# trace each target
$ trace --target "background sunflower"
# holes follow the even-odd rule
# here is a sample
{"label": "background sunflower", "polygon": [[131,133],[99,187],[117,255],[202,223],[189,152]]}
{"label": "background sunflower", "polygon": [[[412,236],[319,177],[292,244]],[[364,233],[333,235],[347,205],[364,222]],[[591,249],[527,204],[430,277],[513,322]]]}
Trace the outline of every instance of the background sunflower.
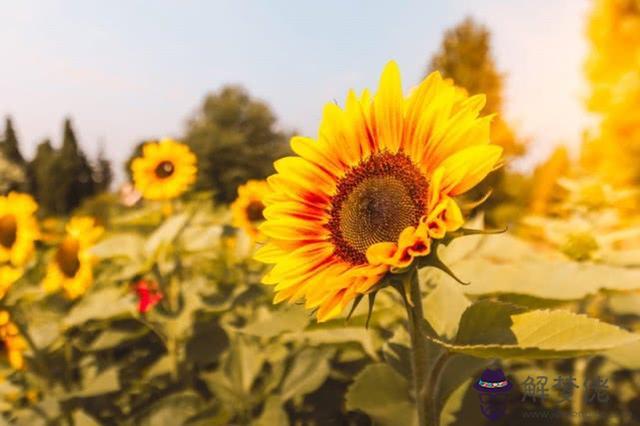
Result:
{"label": "background sunflower", "polygon": [[0,263],[7,262],[16,267],[23,266],[32,256],[34,249],[34,241],[39,237],[38,225],[34,215],[38,207],[31,195],[12,192],[5,196],[0,196]]}
{"label": "background sunflower", "polygon": [[104,232],[103,228],[96,225],[93,218],[85,217],[73,217],[66,227],[66,235],[57,248],[54,255],[48,265],[46,275],[43,282],[44,289],[49,292],[54,292],[62,288],[68,298],[74,299],[84,294],[93,281],[93,268],[96,258],[89,250],[92,246]]}
{"label": "background sunflower", "polygon": [[260,238],[260,233],[258,227],[264,220],[263,212],[265,207],[264,202],[266,196],[271,192],[268,183],[264,181],[251,180],[238,187],[238,195],[235,201],[231,204],[230,208],[233,220],[233,225],[238,228],[242,229],[254,240]]}
{"label": "background sunflower", "polygon": [[195,182],[197,171],[197,161],[195,156],[187,146],[170,139],[163,139],[158,142],[151,142],[144,145],[142,151],[142,156],[133,160],[131,168],[136,189],[146,198],[152,200],[169,200],[182,194]]}

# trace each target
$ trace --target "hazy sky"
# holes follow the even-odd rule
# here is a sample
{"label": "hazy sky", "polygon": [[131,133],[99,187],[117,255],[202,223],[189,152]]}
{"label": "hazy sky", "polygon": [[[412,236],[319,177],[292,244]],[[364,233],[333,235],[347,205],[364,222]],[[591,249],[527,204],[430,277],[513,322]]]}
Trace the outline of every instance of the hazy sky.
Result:
{"label": "hazy sky", "polygon": [[590,122],[581,105],[585,91],[581,68],[587,49],[584,34],[585,17],[590,3],[586,0],[561,0],[357,1],[112,1],[84,1],[32,1],[4,2],[0,39],[0,114],[12,115],[26,155],[31,156],[36,144],[47,136],[59,145],[63,117],[71,116],[82,145],[93,155],[102,141],[118,172],[136,142],[143,139],[180,134],[188,117],[196,110],[204,94],[230,82],[242,84],[273,107],[283,127],[296,129],[302,134],[315,136],[323,105],[334,98],[342,102],[349,88],[375,87],[383,65],[392,58],[401,66],[405,88],[418,82],[432,53],[438,48],[444,30],[470,14],[492,29],[494,52],[499,68],[506,73],[506,116],[522,134],[532,138],[529,164],[543,157],[560,141],[576,147],[582,128]]}

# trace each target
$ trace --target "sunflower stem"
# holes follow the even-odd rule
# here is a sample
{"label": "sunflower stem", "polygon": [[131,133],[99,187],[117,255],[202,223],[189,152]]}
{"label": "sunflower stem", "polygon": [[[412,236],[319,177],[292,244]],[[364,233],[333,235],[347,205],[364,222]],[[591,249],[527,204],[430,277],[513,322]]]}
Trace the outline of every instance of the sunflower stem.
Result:
{"label": "sunflower stem", "polygon": [[405,276],[404,286],[409,289],[408,300],[404,296],[405,307],[407,312],[411,345],[414,397],[419,426],[438,426],[430,420],[436,418],[433,413],[433,408],[432,399],[429,395],[431,390],[427,386],[428,374],[428,357],[426,341],[423,336],[427,333],[424,329],[424,319],[421,294],[417,272],[417,268],[412,268]]}

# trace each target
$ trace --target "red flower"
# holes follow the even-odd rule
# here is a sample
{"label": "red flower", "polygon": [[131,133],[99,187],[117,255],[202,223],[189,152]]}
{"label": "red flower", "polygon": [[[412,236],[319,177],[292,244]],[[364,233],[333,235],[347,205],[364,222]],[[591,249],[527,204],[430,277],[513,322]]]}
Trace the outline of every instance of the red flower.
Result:
{"label": "red flower", "polygon": [[158,303],[163,297],[163,295],[158,286],[155,282],[142,279],[135,284],[135,291],[138,297],[138,311],[141,313],[146,313]]}

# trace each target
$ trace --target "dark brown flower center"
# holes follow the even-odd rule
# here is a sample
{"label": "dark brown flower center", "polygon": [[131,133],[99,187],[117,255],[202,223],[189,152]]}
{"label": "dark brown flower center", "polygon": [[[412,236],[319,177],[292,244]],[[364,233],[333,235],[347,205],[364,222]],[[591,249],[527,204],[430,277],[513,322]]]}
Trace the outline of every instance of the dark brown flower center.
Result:
{"label": "dark brown flower center", "polygon": [[336,195],[332,198],[330,210],[330,219],[327,226],[331,233],[331,237],[335,247],[335,254],[345,261],[355,265],[366,263],[366,251],[371,245],[381,242],[396,242],[401,232],[408,226],[416,226],[426,209],[428,181],[404,153],[392,154],[383,152],[370,157],[351,169],[338,181]]}
{"label": "dark brown flower center", "polygon": [[175,171],[175,167],[173,163],[169,161],[162,161],[156,166],[155,171],[156,176],[161,179],[167,178],[171,176],[174,172]]}
{"label": "dark brown flower center", "polygon": [[7,249],[11,248],[15,242],[17,237],[17,221],[15,215],[8,214],[0,217],[0,244]]}
{"label": "dark brown flower center", "polygon": [[246,211],[247,213],[247,217],[250,222],[256,222],[263,221],[264,217],[263,213],[265,206],[261,201],[251,201],[247,207]]}
{"label": "dark brown flower center", "polygon": [[59,268],[66,277],[70,278],[74,278],[80,267],[80,261],[78,257],[79,251],[79,243],[75,238],[67,237],[60,245],[56,254],[55,259],[59,267]]}

